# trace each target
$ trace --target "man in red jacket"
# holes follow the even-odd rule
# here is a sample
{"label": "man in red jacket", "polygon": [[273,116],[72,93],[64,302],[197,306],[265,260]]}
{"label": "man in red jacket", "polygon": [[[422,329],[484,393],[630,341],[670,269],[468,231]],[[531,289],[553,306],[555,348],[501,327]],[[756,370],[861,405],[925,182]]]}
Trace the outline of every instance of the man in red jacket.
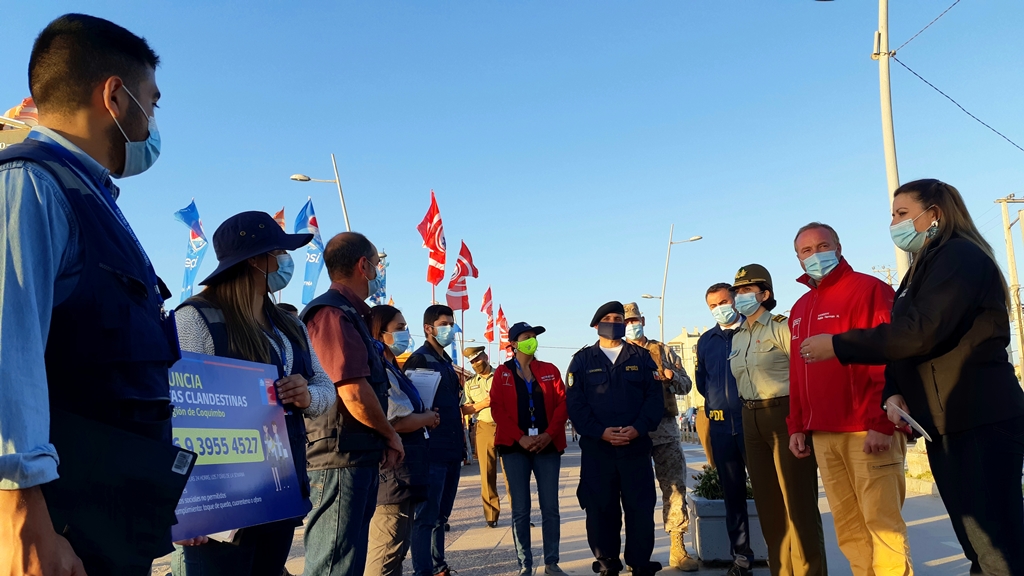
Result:
{"label": "man in red jacket", "polygon": [[[907,447],[905,434],[895,429],[881,408],[884,373],[883,366],[841,365],[837,360],[808,364],[797,354],[790,361],[790,414],[787,420],[790,437],[790,450],[799,458],[810,456],[813,449],[834,518],[838,544],[850,563],[854,576],[878,574],[911,576],[912,572],[906,526],[901,514],[905,493],[904,461]],[[843,257],[838,235],[831,226],[815,222],[800,228],[794,242],[797,257],[806,273],[797,280],[811,289],[793,306],[789,321],[792,351],[799,350],[803,339],[818,334],[834,334],[857,328],[870,328],[889,321],[895,291],[879,279],[853,270]]]}

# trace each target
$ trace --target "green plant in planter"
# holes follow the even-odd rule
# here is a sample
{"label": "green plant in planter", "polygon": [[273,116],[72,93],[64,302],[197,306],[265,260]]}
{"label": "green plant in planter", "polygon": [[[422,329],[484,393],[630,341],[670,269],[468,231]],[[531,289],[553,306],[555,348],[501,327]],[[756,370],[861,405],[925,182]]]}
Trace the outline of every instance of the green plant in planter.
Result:
{"label": "green plant in planter", "polygon": [[[710,500],[723,500],[724,496],[719,479],[719,475],[717,469],[705,464],[702,472],[692,476],[696,483],[692,490],[695,496]],[[747,499],[753,499],[753,492],[749,477],[747,477],[746,484]]]}

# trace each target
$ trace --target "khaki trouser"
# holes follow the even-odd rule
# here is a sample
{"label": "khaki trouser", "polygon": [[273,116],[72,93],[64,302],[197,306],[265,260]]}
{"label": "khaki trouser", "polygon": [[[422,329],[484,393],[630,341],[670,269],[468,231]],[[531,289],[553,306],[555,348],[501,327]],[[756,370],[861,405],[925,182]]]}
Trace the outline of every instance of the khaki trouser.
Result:
{"label": "khaki trouser", "polygon": [[497,489],[497,452],[494,444],[496,428],[495,423],[477,421],[475,428],[475,441],[481,476],[481,493],[485,522],[497,521],[500,513],[500,501]]}
{"label": "khaki trouser", "polygon": [[367,576],[401,576],[403,562],[409,549],[413,515],[416,504],[408,499],[398,504],[377,505],[370,526],[367,558],[363,574]]}
{"label": "khaki trouser", "polygon": [[708,465],[715,468],[710,438],[710,421],[705,412],[704,406],[700,406],[696,411],[696,421],[695,425],[697,434],[707,458]]}
{"label": "khaki trouser", "polygon": [[863,453],[863,446],[867,431],[850,433],[813,432],[813,447],[828,500],[833,514],[838,545],[850,563],[854,576],[911,576],[913,572],[907,537],[907,528],[901,514],[906,488],[904,465],[907,447],[906,438],[902,433],[895,433],[890,449],[882,453],[870,454]]}
{"label": "khaki trouser", "polygon": [[789,397],[782,397],[765,401],[745,402],[742,414],[745,447],[747,454],[747,465],[759,519],[768,550],[770,572],[772,576],[825,576],[827,572],[821,517],[818,507],[818,493],[817,472],[814,455],[799,460],[789,449],[789,437],[786,419],[789,413]]}

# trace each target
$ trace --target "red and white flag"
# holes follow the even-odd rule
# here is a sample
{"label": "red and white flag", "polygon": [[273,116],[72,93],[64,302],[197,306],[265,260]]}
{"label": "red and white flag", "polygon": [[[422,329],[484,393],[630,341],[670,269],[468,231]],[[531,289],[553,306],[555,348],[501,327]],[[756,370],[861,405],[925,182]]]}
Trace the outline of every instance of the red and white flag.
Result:
{"label": "red and white flag", "polygon": [[489,342],[495,342],[495,302],[490,295],[490,286],[487,286],[487,291],[483,293],[483,303],[480,307],[480,311],[487,316],[487,326],[483,332],[483,337]]}
{"label": "red and white flag", "polygon": [[506,361],[512,357],[512,352],[509,339],[509,328],[508,323],[501,306],[499,306],[497,318],[497,322],[499,329],[499,347],[506,351]]}
{"label": "red and white flag", "polygon": [[478,278],[478,271],[473,263],[471,254],[467,246],[462,242],[456,266],[449,283],[446,298],[449,307],[455,310],[466,310],[470,308],[466,281],[467,277]]}
{"label": "red and white flag", "polygon": [[431,204],[424,218],[417,228],[423,240],[423,246],[429,250],[429,256],[427,276],[427,281],[436,286],[443,279],[446,256],[446,246],[441,217],[433,190],[431,190]]}
{"label": "red and white flag", "polygon": [[482,303],[481,312],[483,312],[489,317],[493,317],[493,304],[491,288],[489,285],[484,294]]}
{"label": "red and white flag", "polygon": [[275,214],[273,218],[284,231],[286,227],[285,214],[285,208],[284,207]]}

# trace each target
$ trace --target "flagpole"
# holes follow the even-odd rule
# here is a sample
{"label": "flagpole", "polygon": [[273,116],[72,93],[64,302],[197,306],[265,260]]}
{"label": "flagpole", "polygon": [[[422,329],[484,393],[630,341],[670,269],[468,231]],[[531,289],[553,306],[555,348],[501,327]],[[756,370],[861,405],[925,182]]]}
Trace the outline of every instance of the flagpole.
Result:
{"label": "flagpole", "polygon": [[460,376],[463,385],[465,385],[465,342],[465,324],[464,320],[465,314],[465,309],[460,311],[461,317],[460,321],[463,345],[463,352],[460,356],[460,361],[463,372]]}

